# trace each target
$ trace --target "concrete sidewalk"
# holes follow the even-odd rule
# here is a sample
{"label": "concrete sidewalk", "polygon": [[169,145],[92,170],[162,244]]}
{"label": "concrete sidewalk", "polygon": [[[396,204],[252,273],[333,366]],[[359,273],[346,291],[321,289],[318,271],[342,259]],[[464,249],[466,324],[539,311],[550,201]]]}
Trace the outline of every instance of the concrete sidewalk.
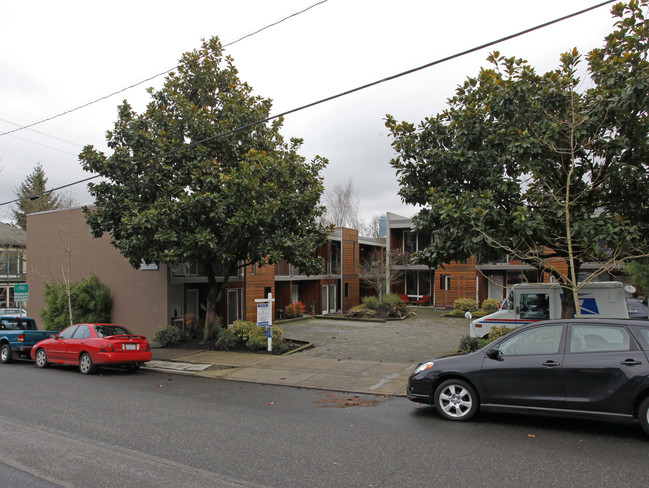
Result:
{"label": "concrete sidewalk", "polygon": [[420,361],[450,353],[457,348],[461,337],[468,334],[468,320],[444,317],[442,313],[426,308],[415,308],[416,316],[403,321],[373,322],[327,319],[315,319],[278,325],[284,330],[284,337],[312,343],[314,347],[303,351],[281,356],[169,348],[153,349],[153,358],[144,368],[156,371],[267,384],[380,395],[404,396],[408,376]]}

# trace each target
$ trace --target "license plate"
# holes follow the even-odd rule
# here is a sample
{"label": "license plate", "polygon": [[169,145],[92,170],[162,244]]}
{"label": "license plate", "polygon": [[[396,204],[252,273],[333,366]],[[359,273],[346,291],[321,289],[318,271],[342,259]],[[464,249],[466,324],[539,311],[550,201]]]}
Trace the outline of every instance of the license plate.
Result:
{"label": "license plate", "polygon": [[139,349],[138,344],[124,344],[124,349],[127,350],[137,350]]}

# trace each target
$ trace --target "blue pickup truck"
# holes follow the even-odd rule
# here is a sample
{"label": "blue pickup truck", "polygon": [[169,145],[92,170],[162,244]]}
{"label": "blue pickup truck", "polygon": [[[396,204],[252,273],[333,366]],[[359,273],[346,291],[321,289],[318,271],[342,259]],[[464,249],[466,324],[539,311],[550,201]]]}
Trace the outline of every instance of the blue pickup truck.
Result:
{"label": "blue pickup truck", "polygon": [[46,331],[37,329],[36,321],[32,318],[24,317],[10,317],[0,317],[0,363],[10,363],[13,359],[24,358],[29,359],[32,347],[38,342],[56,335],[57,331]]}

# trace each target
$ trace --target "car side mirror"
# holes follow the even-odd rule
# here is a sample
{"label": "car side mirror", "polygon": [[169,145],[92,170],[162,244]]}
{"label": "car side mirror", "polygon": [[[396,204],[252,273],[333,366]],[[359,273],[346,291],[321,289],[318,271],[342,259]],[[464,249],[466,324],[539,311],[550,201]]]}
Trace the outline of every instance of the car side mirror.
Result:
{"label": "car side mirror", "polygon": [[488,350],[486,355],[489,359],[498,360],[502,360],[502,355],[499,349],[497,348],[493,348]]}
{"label": "car side mirror", "polygon": [[58,340],[59,338],[60,333],[57,333],[54,337],[54,339]]}

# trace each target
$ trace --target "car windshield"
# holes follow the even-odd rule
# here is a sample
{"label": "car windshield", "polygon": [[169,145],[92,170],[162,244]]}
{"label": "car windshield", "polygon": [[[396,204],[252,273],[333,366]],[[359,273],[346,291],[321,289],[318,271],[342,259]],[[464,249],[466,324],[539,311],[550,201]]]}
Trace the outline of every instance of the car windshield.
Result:
{"label": "car windshield", "polygon": [[120,326],[110,325],[98,325],[94,327],[98,337],[104,337],[118,335],[132,335],[130,331],[124,327]]}

